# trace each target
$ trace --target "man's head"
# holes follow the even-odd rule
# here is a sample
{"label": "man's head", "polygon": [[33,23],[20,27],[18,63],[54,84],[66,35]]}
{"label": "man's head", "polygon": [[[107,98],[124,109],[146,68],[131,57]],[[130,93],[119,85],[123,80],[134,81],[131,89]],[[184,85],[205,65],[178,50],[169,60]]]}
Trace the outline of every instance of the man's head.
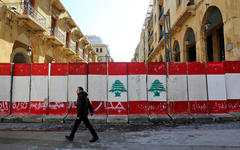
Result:
{"label": "man's head", "polygon": [[84,91],[85,90],[81,87],[78,87],[76,91],[77,95],[78,94]]}

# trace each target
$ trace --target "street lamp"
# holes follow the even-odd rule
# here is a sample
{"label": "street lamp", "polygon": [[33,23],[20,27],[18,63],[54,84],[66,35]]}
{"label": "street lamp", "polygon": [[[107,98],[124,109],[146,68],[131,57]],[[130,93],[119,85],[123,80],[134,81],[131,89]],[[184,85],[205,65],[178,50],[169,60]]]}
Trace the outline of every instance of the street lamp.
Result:
{"label": "street lamp", "polygon": [[29,45],[27,48],[27,55],[30,56],[32,55],[32,49]]}

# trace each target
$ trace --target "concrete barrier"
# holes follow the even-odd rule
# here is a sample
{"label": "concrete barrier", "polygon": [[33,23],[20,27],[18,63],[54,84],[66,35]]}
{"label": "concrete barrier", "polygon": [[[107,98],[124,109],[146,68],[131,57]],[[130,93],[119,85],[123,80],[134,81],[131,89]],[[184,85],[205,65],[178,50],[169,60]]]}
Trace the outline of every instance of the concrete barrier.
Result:
{"label": "concrete barrier", "polygon": [[32,73],[31,80],[31,88],[30,107],[30,114],[33,115],[47,115],[48,103],[48,82],[49,68],[49,64],[32,64],[32,68],[31,75]]}
{"label": "concrete barrier", "polygon": [[127,84],[127,63],[109,63],[108,70],[108,100],[107,104],[108,110],[108,121],[115,121],[110,119],[114,117],[117,118],[121,118],[118,120],[121,120],[125,122],[128,121],[128,116],[127,118],[128,112],[128,100],[127,93],[128,89]]}
{"label": "concrete barrier", "polygon": [[187,67],[186,63],[168,63],[168,69],[169,75],[168,86],[169,104],[168,110],[169,114],[188,114],[188,104],[187,85]]}
{"label": "concrete barrier", "polygon": [[189,109],[191,114],[208,114],[208,104],[207,91],[206,78],[206,74],[205,63],[195,62],[197,63],[190,63],[186,64],[188,65],[188,87],[189,105]]}
{"label": "concrete barrier", "polygon": [[67,91],[68,85],[67,87],[68,64],[64,63],[53,63],[55,64],[51,64],[51,74],[50,79],[49,98],[49,114],[52,115],[66,115],[67,111]]}
{"label": "concrete barrier", "polygon": [[210,114],[217,114],[228,113],[226,95],[226,90],[225,77],[224,62],[209,62],[206,64],[207,68],[206,67],[207,75],[207,83],[208,87],[209,105],[209,110]]}
{"label": "concrete barrier", "polygon": [[94,109],[95,115],[100,115],[106,118],[107,116],[107,64],[105,63],[89,63],[88,66],[88,90],[89,98],[92,103]]}
{"label": "concrete barrier", "polygon": [[17,115],[25,115],[29,113],[29,108],[30,90],[30,84],[31,68],[31,64],[14,64],[13,76],[13,80],[12,97],[12,114]]}
{"label": "concrete barrier", "polygon": [[6,62],[6,64],[0,63],[0,114],[9,114],[10,112],[10,106],[11,90],[11,64],[7,64]]}
{"label": "concrete barrier", "polygon": [[229,112],[240,112],[240,62],[238,61],[234,61],[236,62],[225,62],[226,78],[226,82],[227,100],[227,104]]}
{"label": "concrete barrier", "polygon": [[68,84],[68,114],[71,115],[76,115],[77,113],[77,99],[76,88],[80,86],[84,88],[84,90],[87,90],[87,64],[85,63],[70,63],[69,66]]}
{"label": "concrete barrier", "polygon": [[148,109],[149,115],[160,115],[167,114],[167,109],[166,90],[167,92],[166,83],[166,64],[164,63],[149,63],[148,66],[147,86],[148,92]]}
{"label": "concrete barrier", "polygon": [[147,93],[147,89],[146,84],[147,84],[146,77],[146,64],[144,63],[128,63],[128,99],[129,107],[128,112],[129,110],[129,116],[128,114],[129,119],[141,119],[142,122],[144,118],[149,118],[147,117],[148,111]]}

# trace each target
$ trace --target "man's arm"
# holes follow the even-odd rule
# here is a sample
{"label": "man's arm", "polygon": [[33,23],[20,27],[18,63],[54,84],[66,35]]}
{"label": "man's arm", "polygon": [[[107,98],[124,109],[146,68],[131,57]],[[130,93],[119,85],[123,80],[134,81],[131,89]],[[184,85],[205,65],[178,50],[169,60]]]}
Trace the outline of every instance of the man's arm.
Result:
{"label": "man's arm", "polygon": [[90,111],[91,115],[95,114],[94,113],[94,110],[91,103],[90,102],[89,98],[87,96],[86,100],[87,98],[88,108]]}

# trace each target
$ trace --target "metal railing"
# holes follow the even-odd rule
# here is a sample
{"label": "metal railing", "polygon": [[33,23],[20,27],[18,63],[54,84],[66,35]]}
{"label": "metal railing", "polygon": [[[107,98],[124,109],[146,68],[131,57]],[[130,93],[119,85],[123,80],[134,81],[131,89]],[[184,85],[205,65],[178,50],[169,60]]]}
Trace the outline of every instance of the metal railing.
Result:
{"label": "metal railing", "polygon": [[36,23],[45,29],[46,27],[46,18],[34,8],[31,4],[32,3],[26,2],[20,2],[18,3],[4,3],[8,8],[17,13],[22,15],[26,15],[30,18]]}
{"label": "metal railing", "polygon": [[152,31],[149,36],[148,39],[148,43],[150,41],[153,35],[153,31]]}
{"label": "metal railing", "polygon": [[151,46],[153,47],[149,50],[148,55],[148,57],[151,55],[154,50],[154,46]]}
{"label": "metal railing", "polygon": [[158,43],[161,43],[159,42],[163,39],[164,33],[164,31],[162,31],[160,35]]}
{"label": "metal railing", "polygon": [[64,34],[60,32],[57,28],[51,28],[51,32],[52,36],[55,36],[57,40],[58,39],[63,45],[65,40]]}
{"label": "metal railing", "polygon": [[72,41],[69,42],[69,47],[72,51],[76,53],[76,43],[75,43]]}
{"label": "metal railing", "polygon": [[148,26],[147,27],[149,28],[153,19],[153,14],[152,14],[149,21],[148,22]]}
{"label": "metal railing", "polygon": [[164,12],[164,9],[162,8],[159,15],[158,20],[159,22],[163,16]]}

